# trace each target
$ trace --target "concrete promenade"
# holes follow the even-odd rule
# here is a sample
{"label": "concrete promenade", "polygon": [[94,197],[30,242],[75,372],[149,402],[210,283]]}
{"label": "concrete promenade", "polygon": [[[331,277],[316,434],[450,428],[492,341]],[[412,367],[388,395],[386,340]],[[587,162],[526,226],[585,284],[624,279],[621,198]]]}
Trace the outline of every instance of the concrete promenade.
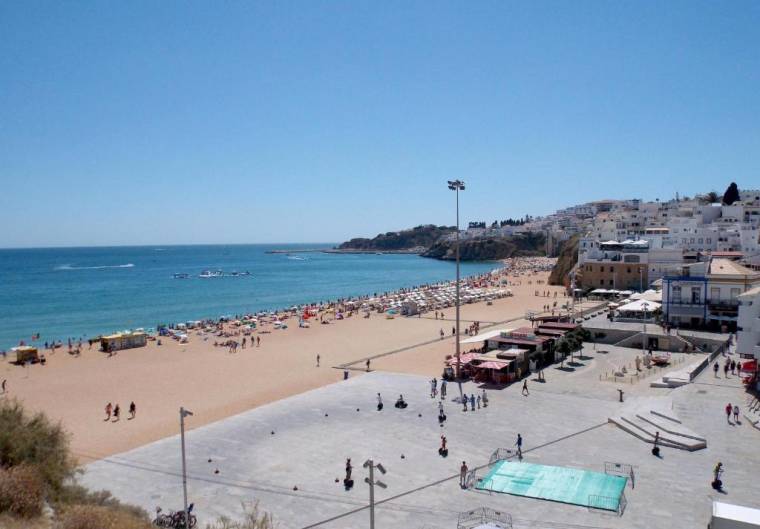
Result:
{"label": "concrete promenade", "polygon": [[[608,356],[589,347],[570,370],[545,369],[546,383],[529,380],[530,396],[521,396],[521,384],[498,390],[488,389],[490,407],[465,413],[450,399],[459,393],[456,385],[449,383],[445,427],[437,425],[437,400],[430,399],[428,379],[418,376],[375,372],[292,397],[192,431],[188,434],[189,492],[201,523],[221,515],[236,516],[244,505],[259,500],[261,508],[273,513],[281,528],[368,528],[368,494],[362,462],[370,456],[387,467],[387,490],[377,489],[377,528],[456,527],[457,512],[485,506],[511,513],[515,527],[554,528],[682,528],[707,526],[712,498],[757,508],[758,447],[760,432],[748,424],[728,425],[723,409],[727,402],[744,404],[744,394],[737,377],[716,379],[708,369],[692,384],[676,389],[649,388],[647,382],[623,386],[627,396],[669,396],[683,425],[706,436],[708,448],[694,452],[664,448],[660,460],[651,455],[649,446],[606,421],[621,408],[615,383],[599,382],[599,372],[609,368]],[[518,432],[523,434],[525,461],[603,471],[605,461],[633,464],[636,476],[635,488],[626,488],[627,508],[622,516],[591,511],[586,508],[514,496],[458,488],[459,466],[464,459],[471,468],[487,464],[493,449],[513,446]],[[178,435],[88,465],[82,480],[89,488],[109,488],[116,496],[152,511],[157,504],[168,510],[182,507]],[[724,463],[726,494],[718,494],[709,487],[712,468],[718,460]],[[342,488],[346,457],[353,461],[355,485],[349,492]],[[447,435],[450,454],[444,459],[437,454],[441,433]],[[392,403],[402,393],[410,407],[397,411]],[[382,393],[386,409],[376,412],[376,392]],[[462,387],[467,394],[482,391],[470,382]],[[616,351],[615,355],[636,355],[636,350]]]}

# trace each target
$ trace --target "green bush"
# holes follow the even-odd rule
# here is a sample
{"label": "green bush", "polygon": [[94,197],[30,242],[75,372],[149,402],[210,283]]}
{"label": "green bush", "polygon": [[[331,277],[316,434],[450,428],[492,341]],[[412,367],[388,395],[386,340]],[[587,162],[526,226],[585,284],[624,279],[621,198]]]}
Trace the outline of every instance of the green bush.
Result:
{"label": "green bush", "polygon": [[105,506],[89,505],[77,505],[63,510],[59,515],[54,525],[54,529],[156,529],[146,519],[135,516],[123,510],[116,510]]}
{"label": "green bush", "polygon": [[275,527],[272,517],[269,513],[260,511],[258,501],[250,508],[243,506],[244,513],[241,521],[234,521],[226,517],[219,518],[216,522],[207,524],[205,529],[274,529]]}
{"label": "green bush", "polygon": [[137,518],[148,520],[148,513],[140,507],[133,505],[122,503],[108,491],[104,490],[93,492],[78,484],[67,484],[62,489],[58,497],[58,506],[69,505],[86,505],[104,507],[125,512]]}
{"label": "green bush", "polygon": [[74,475],[76,465],[68,450],[68,438],[60,424],[54,424],[41,413],[30,415],[25,413],[20,403],[14,400],[5,400],[0,403],[0,467],[6,469],[24,464],[32,465],[53,496],[59,493],[65,481]]}
{"label": "green bush", "polygon": [[30,518],[41,515],[45,493],[45,485],[36,468],[27,464],[23,464],[9,469],[0,469],[0,513],[8,513],[23,518]]}

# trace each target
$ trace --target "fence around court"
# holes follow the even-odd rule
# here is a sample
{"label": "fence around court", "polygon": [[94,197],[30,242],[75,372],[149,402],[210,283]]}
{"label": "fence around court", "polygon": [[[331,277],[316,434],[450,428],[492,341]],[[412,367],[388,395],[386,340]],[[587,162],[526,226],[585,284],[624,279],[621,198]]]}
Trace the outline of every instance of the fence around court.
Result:
{"label": "fence around court", "polygon": [[614,475],[625,477],[628,477],[632,488],[635,488],[635,475],[634,470],[632,465],[630,464],[611,462],[605,462],[604,464],[605,474]]}
{"label": "fence around court", "polygon": [[627,500],[623,491],[619,498],[599,495],[588,495],[588,509],[594,511],[616,512],[618,516],[623,516],[627,504]]}
{"label": "fence around court", "polygon": [[472,529],[483,526],[490,527],[497,527],[503,529],[512,529],[512,518],[510,514],[485,507],[484,507],[460,513],[458,517],[457,529]]}

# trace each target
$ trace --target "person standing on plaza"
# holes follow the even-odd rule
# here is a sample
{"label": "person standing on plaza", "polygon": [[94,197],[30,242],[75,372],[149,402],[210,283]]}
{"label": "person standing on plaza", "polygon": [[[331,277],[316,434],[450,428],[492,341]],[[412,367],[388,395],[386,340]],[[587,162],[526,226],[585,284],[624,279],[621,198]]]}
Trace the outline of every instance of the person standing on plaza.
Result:
{"label": "person standing on plaza", "polygon": [[529,395],[529,391],[527,385],[527,378],[525,378],[523,383],[522,390],[522,394],[523,396],[527,396]]}
{"label": "person standing on plaza", "polygon": [[446,400],[447,383],[445,379],[441,381],[441,386],[440,390],[441,400]]}
{"label": "person standing on plaza", "polygon": [[727,421],[730,425],[731,423],[731,415],[733,411],[733,407],[731,403],[728,403],[725,408],[725,412],[727,417]]}
{"label": "person standing on plaza", "polygon": [[740,410],[738,406],[739,405],[734,405],[733,408],[733,412],[734,420],[736,424],[739,424],[739,416]]}
{"label": "person standing on plaza", "polygon": [[461,488],[466,488],[466,480],[467,476],[468,468],[465,461],[462,461],[462,464],[460,468],[460,483],[459,483]]}

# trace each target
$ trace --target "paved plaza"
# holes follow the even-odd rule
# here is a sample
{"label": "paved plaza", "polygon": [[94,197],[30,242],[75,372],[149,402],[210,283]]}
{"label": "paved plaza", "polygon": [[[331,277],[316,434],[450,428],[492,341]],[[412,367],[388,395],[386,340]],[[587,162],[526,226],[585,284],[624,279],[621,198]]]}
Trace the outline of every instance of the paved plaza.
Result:
{"label": "paved plaza", "polygon": [[[369,526],[368,492],[362,463],[370,456],[387,467],[387,489],[376,489],[376,524],[378,528],[456,528],[457,513],[484,506],[511,514],[515,528],[678,528],[707,527],[712,499],[758,508],[759,432],[748,424],[728,425],[723,409],[728,401],[743,406],[746,398],[737,377],[717,378],[707,369],[692,384],[676,389],[649,388],[649,378],[631,385],[598,380],[611,363],[630,362],[641,351],[603,346],[598,352],[589,344],[580,359],[563,370],[554,366],[545,370],[545,384],[529,379],[530,396],[522,396],[520,383],[505,389],[488,389],[489,407],[465,413],[450,399],[460,393],[456,385],[449,384],[445,410],[449,420],[440,428],[437,419],[437,401],[429,397],[429,382],[425,377],[379,372],[366,374],[278,402],[190,431],[187,436],[189,495],[201,523],[222,515],[236,516],[244,505],[257,501],[263,509],[272,513],[282,528],[358,528]],[[524,437],[524,461],[604,472],[604,462],[631,463],[635,473],[635,488],[626,487],[627,508],[622,516],[555,502],[461,488],[458,483],[459,466],[464,459],[471,468],[486,465],[495,448],[513,448],[518,431]],[[81,481],[89,488],[108,488],[119,498],[153,511],[158,504],[165,509],[181,508],[180,445],[178,435],[88,465]],[[708,448],[694,452],[663,448],[661,459],[651,455],[650,446],[608,422],[609,417],[619,412],[618,387],[629,399],[668,396],[684,426],[705,436]],[[710,489],[711,471],[717,460],[724,462],[725,495]],[[355,486],[347,492],[342,485],[346,457],[353,461]],[[442,432],[448,438],[449,456],[443,459],[437,452]],[[410,406],[400,411],[392,405],[400,393]],[[462,386],[467,394],[483,391],[471,382]],[[375,410],[377,392],[383,395],[385,410]]]}

